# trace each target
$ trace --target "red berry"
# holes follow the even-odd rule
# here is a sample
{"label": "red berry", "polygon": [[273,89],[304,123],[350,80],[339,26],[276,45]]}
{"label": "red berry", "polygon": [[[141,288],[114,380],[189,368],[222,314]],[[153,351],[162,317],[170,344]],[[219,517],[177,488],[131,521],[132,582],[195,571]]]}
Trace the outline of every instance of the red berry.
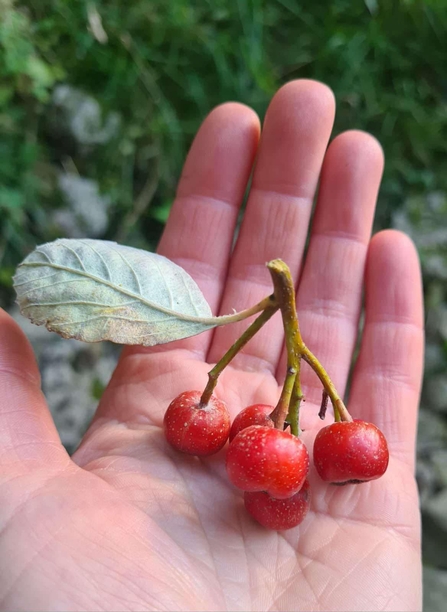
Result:
{"label": "red berry", "polygon": [[320,430],[315,439],[313,450],[313,457],[316,468],[322,480],[337,484],[358,483],[376,479],[384,474],[388,466],[389,454],[386,440],[383,434],[374,424],[359,420],[351,422],[336,422]]}
{"label": "red berry", "polygon": [[273,406],[262,404],[256,404],[247,407],[240,412],[235,418],[232,424],[229,437],[230,443],[236,435],[241,431],[246,428],[253,425],[264,425],[273,429],[274,424],[269,415],[273,412],[274,408]]}
{"label": "red berry", "polygon": [[174,399],[169,406],[164,417],[164,430],[167,441],[176,449],[184,453],[201,456],[211,455],[219,451],[225,444],[228,438],[230,429],[230,417],[225,403],[212,396],[209,401],[207,406],[203,407],[200,405],[201,391],[186,391]]}
{"label": "red berry", "polygon": [[247,510],[252,517],[263,526],[269,529],[276,530],[283,530],[295,527],[303,521],[309,509],[310,503],[310,486],[308,480],[306,479],[301,489],[294,495],[286,499],[276,499],[265,492],[244,492],[244,503]]}
{"label": "red berry", "polygon": [[247,428],[238,433],[230,445],[227,453],[226,462],[227,471],[232,484],[245,491],[265,491],[277,499],[284,499],[290,497],[299,491],[303,484],[309,468],[309,456],[305,446],[301,440],[287,432],[265,426],[254,425]]}

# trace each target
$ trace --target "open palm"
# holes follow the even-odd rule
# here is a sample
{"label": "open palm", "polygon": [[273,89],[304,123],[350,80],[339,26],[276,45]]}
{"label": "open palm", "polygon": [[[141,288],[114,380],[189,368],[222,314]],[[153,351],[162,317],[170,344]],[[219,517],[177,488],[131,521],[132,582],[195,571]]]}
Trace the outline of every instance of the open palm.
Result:
{"label": "open palm", "polygon": [[[327,369],[340,394],[344,392],[356,343],[362,291],[366,290],[366,312],[361,346],[350,388],[349,408],[354,417],[377,423],[388,438],[392,459],[383,479],[356,486],[336,487],[322,483],[311,468],[312,509],[300,527],[277,534],[258,526],[244,510],[242,494],[227,482],[223,452],[204,460],[179,454],[167,446],[160,426],[168,403],[182,390],[203,389],[210,368],[248,324],[236,324],[155,349],[126,348],[86,436],[72,459],[64,451],[40,390],[38,372],[30,346],[15,323],[3,312],[0,317],[0,596],[1,609],[30,610],[419,610],[421,605],[421,571],[418,499],[414,475],[414,447],[422,358],[422,306],[418,260],[412,244],[404,235],[387,230],[369,240],[383,162],[380,146],[369,134],[353,131],[338,135],[327,149],[334,116],[334,99],[327,87],[312,81],[295,81],[283,87],[271,102],[260,141],[258,119],[250,109],[234,102],[220,106],[207,117],[196,138],[185,165],[175,203],[158,251],[182,265],[196,280],[216,314],[251,306],[272,291],[265,262],[276,257],[286,260],[298,282],[297,304],[303,338]],[[215,394],[226,402],[233,416],[250,403],[277,403],[285,364],[281,320],[278,313],[236,358],[220,379]],[[301,423],[309,450],[321,422],[317,415],[322,390],[312,371],[303,365],[304,404]],[[234,250],[233,243],[239,209],[256,156],[256,163],[249,198]],[[307,255],[303,256],[317,181],[321,181]]]}

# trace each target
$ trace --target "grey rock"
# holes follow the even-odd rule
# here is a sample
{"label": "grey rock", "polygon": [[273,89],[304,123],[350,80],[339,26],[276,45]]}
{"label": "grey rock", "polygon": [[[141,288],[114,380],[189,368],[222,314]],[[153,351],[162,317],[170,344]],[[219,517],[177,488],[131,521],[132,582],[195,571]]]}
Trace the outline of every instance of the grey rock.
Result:
{"label": "grey rock", "polygon": [[445,359],[444,352],[441,347],[439,343],[427,341],[425,348],[425,375],[435,372],[440,369],[444,368],[445,364]]}
{"label": "grey rock", "polygon": [[[447,534],[447,488],[441,491],[436,495],[431,498],[427,503],[425,507],[426,512],[429,517]],[[447,556],[447,549],[446,551],[446,558]]]}
{"label": "grey rock", "polygon": [[438,488],[438,480],[435,471],[434,471],[430,460],[418,459],[416,466],[416,479],[417,481],[420,499],[420,504],[423,509],[429,504]]}
{"label": "grey rock", "polygon": [[439,414],[433,412],[422,406],[419,412],[417,444],[418,453],[421,457],[429,455],[435,450],[439,448],[445,448],[447,444],[447,426],[443,417]]}
{"label": "grey rock", "polygon": [[440,192],[434,192],[421,196],[415,196],[408,198],[403,208],[393,214],[393,226],[408,234],[414,241],[419,251],[421,257],[422,267],[427,278],[438,279],[443,281],[447,280],[447,230],[445,222],[447,215],[447,194]]}
{"label": "grey rock", "polygon": [[447,449],[440,449],[433,452],[431,456],[431,460],[433,465],[433,471],[436,477],[438,486],[447,489]]}
{"label": "grey rock", "polygon": [[87,237],[95,237],[104,233],[108,225],[108,209],[111,201],[108,196],[100,194],[98,184],[93,180],[70,173],[61,173],[58,179],[59,187],[67,204],[67,208],[56,210],[53,214],[52,220],[63,232],[66,237],[74,238]]}
{"label": "grey rock", "polygon": [[121,122],[120,115],[115,112],[110,112],[104,118],[100,105],[93,97],[78,89],[66,84],[62,84],[55,87],[53,94],[53,103],[63,111],[68,128],[72,135],[80,144],[87,145],[93,145],[104,144],[108,142],[117,135]]}
{"label": "grey rock", "polygon": [[432,515],[429,515],[423,508],[422,513],[422,556],[424,563],[447,570],[447,532],[442,524],[441,526]]}
{"label": "grey rock", "polygon": [[440,570],[432,567],[423,567],[423,608],[424,612],[445,612],[447,605],[447,571]]}
{"label": "grey rock", "polygon": [[444,192],[438,191],[434,191],[427,194],[427,202],[430,209],[434,212],[439,212],[444,213],[447,209],[447,196]]}
{"label": "grey rock", "polygon": [[430,406],[431,407],[440,412],[447,413],[447,375],[437,375],[431,377],[426,383],[424,387],[424,394]]}
{"label": "grey rock", "polygon": [[445,280],[447,279],[447,258],[441,254],[435,253],[426,256],[423,260],[424,271],[429,275],[436,278],[440,279]]}

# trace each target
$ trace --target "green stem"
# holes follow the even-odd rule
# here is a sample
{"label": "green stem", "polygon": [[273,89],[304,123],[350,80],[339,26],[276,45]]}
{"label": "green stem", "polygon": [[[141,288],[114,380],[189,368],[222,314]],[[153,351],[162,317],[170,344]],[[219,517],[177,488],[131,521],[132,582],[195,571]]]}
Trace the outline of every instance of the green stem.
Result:
{"label": "green stem", "polygon": [[[288,266],[280,259],[270,261],[267,265],[275,288],[274,294],[281,310],[287,353],[287,372],[281,396],[277,405],[271,415],[276,428],[282,430],[289,411],[296,379],[299,378],[300,366],[300,346],[303,344],[299,328],[296,310],[294,283]],[[293,430],[299,432],[299,424],[294,421]]]}
{"label": "green stem", "polygon": [[268,297],[269,303],[262,313],[246,330],[224,355],[208,374],[209,380],[201,397],[200,404],[203,407],[207,405],[216,386],[220,374],[235,356],[245,345],[263,326],[275,313],[279,308],[276,301]]}
{"label": "green stem", "polygon": [[319,361],[307,347],[303,344],[300,348],[302,357],[313,369],[321,381],[326,392],[330,398],[334,409],[334,413],[335,421],[351,421],[353,420],[342,400],[338,394],[328,374]]}
{"label": "green stem", "polygon": [[276,305],[276,299],[274,294],[270,294],[258,303],[251,307],[242,311],[231,314],[225,315],[220,316],[213,319],[213,323],[217,326],[221,326],[232,323],[238,322],[246,319],[250,317],[271,307]]}
{"label": "green stem", "polygon": [[288,367],[280,398],[273,412],[269,415],[275,424],[275,428],[282,430],[284,429],[284,425],[289,411],[289,407],[297,374],[297,370],[292,367]]}
{"label": "green stem", "polygon": [[289,411],[287,417],[287,421],[290,425],[290,428],[292,435],[298,436],[302,433],[299,424],[299,416],[300,406],[303,396],[301,386],[300,375],[301,357],[298,360],[298,368],[292,393],[289,406]]}

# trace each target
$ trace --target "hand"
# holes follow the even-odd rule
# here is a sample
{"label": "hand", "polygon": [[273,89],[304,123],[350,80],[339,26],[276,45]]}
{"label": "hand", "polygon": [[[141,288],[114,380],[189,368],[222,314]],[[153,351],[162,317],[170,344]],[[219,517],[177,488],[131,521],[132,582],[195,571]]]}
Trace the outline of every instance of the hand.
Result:
{"label": "hand", "polygon": [[[241,493],[228,484],[222,453],[204,460],[179,454],[167,446],[160,428],[167,405],[180,391],[204,388],[210,368],[248,324],[240,323],[155,349],[126,347],[89,430],[71,460],[63,448],[39,387],[39,375],[28,341],[6,313],[0,316],[0,600],[2,609],[32,610],[421,610],[421,567],[418,499],[414,473],[414,449],[423,347],[421,283],[417,255],[409,239],[396,231],[383,231],[369,239],[383,164],[381,148],[371,136],[357,131],[342,133],[327,148],[334,117],[334,96],[323,84],[298,80],[281,88],[270,104],[258,149],[259,123],[253,111],[235,102],[219,106],[205,119],[189,154],[159,251],[185,268],[197,281],[216,314],[253,305],[272,290],[265,262],[278,256],[286,261],[299,282],[297,301],[303,339],[326,367],[340,394],[344,392],[356,342],[363,287],[366,291],[366,315],[360,352],[350,387],[349,409],[353,416],[376,423],[388,437],[391,459],[387,473],[379,481],[336,488],[321,482],[313,469],[310,474],[313,496],[310,514],[298,528],[278,534],[259,527],[244,510]],[[215,393],[227,403],[232,414],[255,402],[276,404],[284,368],[282,321],[278,313],[223,373]],[[301,413],[308,449],[322,423],[317,416],[322,390],[313,372],[304,365],[303,384],[306,400]],[[256,154],[257,160],[248,202],[233,252],[232,243],[240,207]],[[321,181],[307,256],[303,256],[317,180]]]}

